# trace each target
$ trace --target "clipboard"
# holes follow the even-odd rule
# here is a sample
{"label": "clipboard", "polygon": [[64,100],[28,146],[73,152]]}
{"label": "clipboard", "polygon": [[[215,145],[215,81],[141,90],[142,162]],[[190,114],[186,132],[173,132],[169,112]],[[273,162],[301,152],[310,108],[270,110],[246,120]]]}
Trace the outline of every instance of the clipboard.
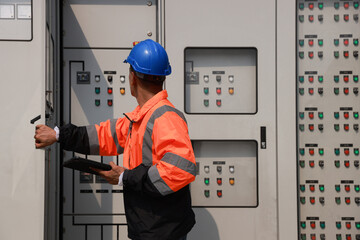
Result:
{"label": "clipboard", "polygon": [[91,169],[90,168],[90,167],[102,170],[108,171],[112,169],[112,168],[110,165],[91,160],[82,158],[80,157],[74,157],[69,160],[68,160],[63,163],[63,167],[64,167],[76,170],[83,172],[86,172],[92,174],[99,175],[99,174]]}

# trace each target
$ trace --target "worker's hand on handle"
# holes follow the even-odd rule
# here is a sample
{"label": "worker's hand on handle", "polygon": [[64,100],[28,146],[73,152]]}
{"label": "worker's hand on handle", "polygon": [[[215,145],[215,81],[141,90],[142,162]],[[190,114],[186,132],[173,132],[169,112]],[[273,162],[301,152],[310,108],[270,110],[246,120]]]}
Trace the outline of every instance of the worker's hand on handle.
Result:
{"label": "worker's hand on handle", "polygon": [[119,181],[119,177],[121,174],[121,173],[125,171],[125,168],[119,166],[112,162],[109,163],[112,168],[112,169],[108,171],[98,170],[100,169],[90,168],[93,170],[99,173],[100,176],[104,178],[107,182],[113,185],[117,185]]}
{"label": "worker's hand on handle", "polygon": [[52,144],[56,142],[57,141],[56,137],[56,133],[55,130],[45,125],[44,125],[41,124],[36,126],[35,134],[34,136],[35,140],[35,144],[36,148],[43,148]]}

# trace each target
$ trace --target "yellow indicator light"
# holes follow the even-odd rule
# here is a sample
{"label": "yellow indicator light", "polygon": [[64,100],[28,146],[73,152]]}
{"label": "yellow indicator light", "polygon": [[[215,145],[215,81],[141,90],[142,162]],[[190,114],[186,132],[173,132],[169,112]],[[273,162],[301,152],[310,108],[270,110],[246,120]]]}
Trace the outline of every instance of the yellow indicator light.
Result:
{"label": "yellow indicator light", "polygon": [[229,88],[229,94],[233,95],[234,93],[234,88]]}
{"label": "yellow indicator light", "polygon": [[230,185],[234,185],[235,181],[234,178],[230,178],[229,181]]}
{"label": "yellow indicator light", "polygon": [[120,92],[123,96],[125,93],[125,88],[120,88]]}

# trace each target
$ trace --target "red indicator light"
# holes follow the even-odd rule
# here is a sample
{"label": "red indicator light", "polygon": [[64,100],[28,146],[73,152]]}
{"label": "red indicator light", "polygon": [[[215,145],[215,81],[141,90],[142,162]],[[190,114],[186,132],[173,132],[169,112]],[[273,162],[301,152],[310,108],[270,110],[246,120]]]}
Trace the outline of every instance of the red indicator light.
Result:
{"label": "red indicator light", "polygon": [[349,93],[349,88],[344,88],[344,94],[348,95]]}
{"label": "red indicator light", "polygon": [[222,179],[220,178],[217,179],[217,184],[220,185],[222,185]]}
{"label": "red indicator light", "polygon": [[350,125],[346,124],[344,126],[345,131],[349,131],[349,126]]}
{"label": "red indicator light", "polygon": [[221,190],[217,190],[217,195],[218,197],[222,197],[222,191]]}
{"label": "red indicator light", "polygon": [[309,125],[309,130],[312,131],[314,131],[314,125],[312,124]]}
{"label": "red indicator light", "polygon": [[347,9],[349,8],[349,3],[345,2],[347,3],[344,3],[344,8]]}
{"label": "red indicator light", "polygon": [[314,113],[313,112],[309,112],[309,118],[312,119],[314,118]]}
{"label": "red indicator light", "polygon": [[351,229],[351,223],[349,222],[346,223],[346,228],[349,229]]}
{"label": "red indicator light", "polygon": [[311,236],[311,240],[316,240],[316,235],[312,234]]}
{"label": "red indicator light", "polygon": [[309,21],[312,22],[314,21],[314,16],[313,15],[309,15]]}
{"label": "red indicator light", "polygon": [[349,113],[348,112],[344,112],[344,118],[347,119],[349,118]]}
{"label": "red indicator light", "polygon": [[313,230],[314,228],[315,230],[316,226],[315,222],[311,222],[310,225]]}
{"label": "red indicator light", "polygon": [[313,76],[309,76],[308,81],[309,79],[310,84],[311,83],[314,81],[314,77]]}
{"label": "red indicator light", "polygon": [[310,46],[313,46],[314,42],[311,38],[308,42]]}
{"label": "red indicator light", "polygon": [[348,51],[344,51],[344,57],[348,58],[349,56],[349,52]]}
{"label": "red indicator light", "polygon": [[344,19],[345,21],[349,21],[349,15],[347,13],[345,16],[344,14]]}
{"label": "red indicator light", "polygon": [[349,169],[350,165],[349,161],[345,161],[344,164],[347,169],[348,167]]}
{"label": "red indicator light", "polygon": [[216,88],[216,92],[219,96],[221,93],[221,88]]}
{"label": "red indicator light", "polygon": [[309,149],[309,153],[310,155],[314,155],[314,149]]}
{"label": "red indicator light", "polygon": [[310,200],[311,204],[315,204],[315,198],[314,197],[310,197]]}
{"label": "red indicator light", "polygon": [[351,238],[352,240],[351,235],[347,235],[346,238],[346,240],[351,240]]}
{"label": "red indicator light", "polygon": [[221,105],[221,100],[216,100],[216,104],[219,108]]}
{"label": "red indicator light", "polygon": [[350,192],[350,186],[349,185],[345,185],[345,188],[346,192]]}
{"label": "red indicator light", "polygon": [[345,155],[349,155],[350,152],[348,148],[346,148],[345,150],[344,148],[344,153]]}
{"label": "red indicator light", "polygon": [[314,94],[314,89],[313,88],[309,88],[309,94],[312,95]]}
{"label": "red indicator light", "polygon": [[309,161],[309,164],[312,169],[315,165],[314,161]]}
{"label": "red indicator light", "polygon": [[314,9],[314,4],[313,3],[309,3],[309,9],[312,9],[310,10]]}
{"label": "red indicator light", "polygon": [[113,105],[113,101],[112,100],[108,100],[108,106],[112,106]]}
{"label": "red indicator light", "polygon": [[108,88],[107,92],[108,90],[108,94],[112,94],[113,91],[112,88]]}
{"label": "red indicator light", "polygon": [[347,76],[344,76],[344,82],[348,82],[349,80],[349,76],[345,75]]}
{"label": "red indicator light", "polygon": [[315,186],[314,185],[310,185],[310,191],[313,192],[315,191]]}
{"label": "red indicator light", "polygon": [[349,40],[348,39],[344,39],[344,45],[348,46],[349,42]]}
{"label": "red indicator light", "polygon": [[314,54],[311,50],[311,52],[309,52],[309,58],[311,58],[311,60],[314,56]]}

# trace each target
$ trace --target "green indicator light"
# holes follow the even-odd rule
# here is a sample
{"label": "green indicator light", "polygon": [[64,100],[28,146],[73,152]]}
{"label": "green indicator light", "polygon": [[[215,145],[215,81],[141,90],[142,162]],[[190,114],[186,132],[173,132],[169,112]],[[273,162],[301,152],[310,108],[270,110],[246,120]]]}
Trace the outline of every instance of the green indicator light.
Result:
{"label": "green indicator light", "polygon": [[324,185],[320,185],[319,188],[321,192],[324,192]]}
{"label": "green indicator light", "polygon": [[323,82],[323,76],[318,76],[318,80],[320,83]]}
{"label": "green indicator light", "polygon": [[319,46],[323,46],[323,41],[324,40],[320,39],[318,41]]}
{"label": "green indicator light", "polygon": [[340,167],[340,161],[335,161],[335,165],[337,169],[338,168]]}
{"label": "green indicator light", "polygon": [[336,192],[340,192],[340,188],[341,190],[340,185],[335,185],[335,188]]}
{"label": "green indicator light", "polygon": [[209,178],[205,178],[204,181],[206,185],[209,185]]}
{"label": "green indicator light", "polygon": [[304,76],[299,76],[299,82],[302,83],[304,82]]}
{"label": "green indicator light", "polygon": [[359,149],[357,148],[354,149],[354,154],[357,155],[359,155]]}
{"label": "green indicator light", "polygon": [[335,58],[339,58],[339,51],[334,51],[334,56]]}
{"label": "green indicator light", "polygon": [[323,3],[319,3],[318,5],[319,9],[323,9]]}
{"label": "green indicator light", "polygon": [[354,7],[355,9],[359,8],[359,2],[354,2]]}
{"label": "green indicator light", "polygon": [[304,52],[299,52],[299,56],[302,60],[304,57]]}
{"label": "green indicator light", "polygon": [[359,40],[358,39],[354,39],[353,42],[356,47],[359,43]]}
{"label": "green indicator light", "polygon": [[100,99],[96,99],[95,101],[95,105],[98,106],[100,106]]}
{"label": "green indicator light", "polygon": [[303,168],[305,167],[305,162],[304,161],[300,161],[300,167]]}
{"label": "green indicator light", "polygon": [[306,240],[306,235],[305,234],[301,234],[301,240]]}
{"label": "green indicator light", "polygon": [[355,226],[356,226],[357,229],[360,229],[360,222],[356,222]]}
{"label": "green indicator light", "polygon": [[306,222],[301,222],[301,228],[305,229],[306,227]]}
{"label": "green indicator light", "polygon": [[334,115],[335,119],[339,119],[339,112],[334,112]]}
{"label": "green indicator light", "polygon": [[[335,200],[336,204],[340,205],[341,204],[341,200],[340,197],[336,197]],[[341,224],[340,227],[341,229]]]}
{"label": "green indicator light", "polygon": [[100,93],[100,88],[95,88],[95,93],[98,94]]}
{"label": "green indicator light", "polygon": [[301,47],[304,46],[304,40],[299,40],[299,44]]}
{"label": "green indicator light", "polygon": [[299,90],[299,94],[302,95],[304,95],[304,88],[300,88]]}
{"label": "green indicator light", "polygon": [[305,186],[304,185],[300,185],[300,189],[302,193],[303,192],[305,191]]}
{"label": "green indicator light", "polygon": [[339,39],[334,39],[334,45],[337,46],[339,45]]}
{"label": "green indicator light", "polygon": [[304,112],[300,112],[299,115],[300,119],[304,119]]}
{"label": "green indicator light", "polygon": [[353,78],[354,82],[358,82],[359,80],[359,79],[358,75],[354,75]]}
{"label": "green indicator light", "polygon": [[303,204],[307,203],[306,202],[305,197],[300,197],[300,202]]}
{"label": "green indicator light", "polygon": [[207,94],[209,93],[209,88],[204,88],[204,93]]}
{"label": "green indicator light", "polygon": [[337,23],[339,20],[339,15],[334,15],[334,19]]}
{"label": "green indicator light", "polygon": [[319,112],[318,115],[320,119],[323,119],[323,115],[324,117],[323,112]]}
{"label": "green indicator light", "polygon": [[302,10],[304,9],[304,4],[302,3],[299,4],[299,9]]}
{"label": "green indicator light", "polygon": [[339,76],[335,75],[337,76],[334,76],[334,82],[338,83],[339,81]]}
{"label": "green indicator light", "polygon": [[355,191],[358,192],[360,191],[360,186],[359,185],[355,185]]}
{"label": "green indicator light", "polygon": [[342,240],[342,238],[341,234],[337,234],[336,236],[336,240]]}
{"label": "green indicator light", "polygon": [[204,193],[205,197],[207,197],[208,198],[210,194],[209,190],[205,190]]}
{"label": "green indicator light", "polygon": [[359,113],[358,112],[354,112],[353,114],[355,119],[358,119],[359,117]]}
{"label": "green indicator light", "polygon": [[304,22],[304,16],[302,15],[299,16],[299,21],[302,22]]}
{"label": "green indicator light", "polygon": [[320,222],[320,227],[323,229],[325,229],[325,222]]}
{"label": "green indicator light", "polygon": [[207,108],[209,105],[209,100],[205,99],[207,100],[204,100],[204,104]]}
{"label": "green indicator light", "polygon": [[335,95],[339,95],[339,88],[334,88],[334,91]]}
{"label": "green indicator light", "polygon": [[304,131],[304,126],[305,125],[301,124],[299,126],[300,131]]}
{"label": "green indicator light", "polygon": [[305,153],[305,149],[302,148],[299,150],[300,154],[300,155],[304,155]]}
{"label": "green indicator light", "polygon": [[336,222],[336,228],[341,229],[341,222]]}
{"label": "green indicator light", "polygon": [[319,149],[319,154],[322,155],[324,154],[324,150],[322,149],[323,148]]}
{"label": "green indicator light", "polygon": [[340,150],[341,149],[337,148],[333,151],[336,153],[334,154],[338,156],[340,154]]}
{"label": "green indicator light", "polygon": [[337,9],[339,9],[339,3],[337,2],[334,3],[334,8]]}
{"label": "green indicator light", "polygon": [[340,127],[339,128],[339,124],[335,124],[334,127],[335,131],[339,131]]}

